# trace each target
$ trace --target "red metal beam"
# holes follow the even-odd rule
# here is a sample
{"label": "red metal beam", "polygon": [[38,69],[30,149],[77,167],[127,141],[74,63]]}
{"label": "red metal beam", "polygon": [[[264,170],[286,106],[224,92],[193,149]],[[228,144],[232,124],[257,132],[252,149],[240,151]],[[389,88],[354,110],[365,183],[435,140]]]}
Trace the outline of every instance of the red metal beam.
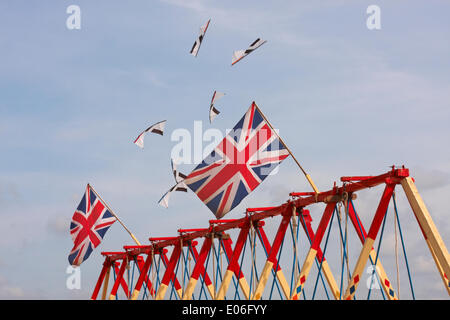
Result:
{"label": "red metal beam", "polygon": [[288,196],[295,196],[293,197],[304,196],[314,196],[315,194],[315,192],[292,192],[288,194],[290,195]]}
{"label": "red metal beam", "polygon": [[[234,251],[232,250],[231,241],[232,243],[231,239],[225,239],[222,241],[223,245],[224,251],[228,258],[230,260],[234,253]],[[233,268],[233,270],[235,275],[237,279],[241,279],[244,278],[243,272],[242,271],[239,265],[238,265]],[[241,248],[237,250],[241,250],[243,248]]]}
{"label": "red metal beam", "polygon": [[152,285],[147,275],[149,268],[153,261],[152,256],[151,254],[148,254],[144,264],[140,270],[140,275],[137,281],[132,295],[132,299],[137,299],[137,295],[138,296],[144,282],[144,280],[147,284],[147,288],[152,296],[154,294],[154,290]]}
{"label": "red metal beam", "polygon": [[352,299],[354,295],[362,275],[363,269],[367,262],[371,250],[385,215],[391,198],[395,188],[396,181],[391,178],[388,180],[383,193],[377,209],[374,216],[369,230],[359,257],[347,289],[344,298],[348,300]]}
{"label": "red metal beam", "polygon": [[[253,213],[253,215],[237,219],[232,219],[210,220],[211,227],[207,228],[185,229],[178,229],[183,235],[170,237],[154,237],[149,239],[153,243],[149,246],[128,246],[130,249],[137,250],[133,253],[146,253],[150,252],[152,247],[157,251],[168,246],[177,245],[181,240],[186,241],[204,237],[209,233],[213,231],[219,233],[230,229],[239,228],[251,221],[257,221],[282,214],[292,202],[296,207],[304,207],[319,202],[324,202],[329,201],[330,196],[336,194],[349,193],[376,186],[383,183],[388,179],[390,183],[398,183],[404,178],[410,175],[408,168],[401,168],[397,169],[393,169],[383,174],[376,176],[341,177],[345,181],[351,181],[344,186],[336,188],[317,194],[309,192],[294,192],[290,195],[305,195],[306,197],[287,202],[279,206],[269,207],[248,208],[246,212]],[[108,252],[112,259],[122,259],[121,252]]]}
{"label": "red metal beam", "polygon": [[117,276],[116,275],[116,280],[111,291],[109,299],[113,299],[117,294],[117,292],[120,284],[122,286],[126,294],[127,298],[129,297],[128,286],[124,280],[123,275],[125,271],[127,263],[126,264],[127,260],[123,260],[120,268],[119,271],[116,263],[115,268],[115,269]]}
{"label": "red metal beam", "polygon": [[271,210],[277,208],[276,206],[271,206],[273,207],[264,207],[248,208],[246,210],[247,212],[251,212],[266,211]]}
{"label": "red metal beam", "polygon": [[[241,223],[241,227],[234,249],[231,254],[230,250],[231,248],[230,241],[224,243],[225,252],[229,258],[229,263],[217,295],[217,299],[224,299],[230,283],[233,273],[236,277],[240,285],[242,290],[248,290],[248,288],[243,288],[244,282],[243,283],[244,277],[243,273],[239,264],[239,258],[242,252],[244,245],[246,242],[250,226],[248,218],[247,220],[243,221],[248,223]],[[248,300],[250,292],[243,292]],[[247,284],[244,285],[247,286]]]}
{"label": "red metal beam", "polygon": [[[198,252],[196,248],[195,247],[191,247],[191,251],[196,261],[196,266],[200,261],[200,274],[204,279],[204,283],[208,286],[212,284],[212,282],[209,276],[204,267],[204,264],[206,256],[201,256],[206,254],[205,253],[206,252],[202,252],[203,248],[203,246],[208,239],[209,238],[205,238],[200,254]],[[209,243],[209,249],[211,247],[211,243]],[[192,274],[194,274],[194,271],[192,271]],[[196,279],[198,280],[198,275]],[[206,253],[207,256],[207,251]]]}
{"label": "red metal beam", "polygon": [[[289,194],[292,196],[297,196],[301,198],[290,200],[278,206],[266,207],[249,208],[245,211],[250,214],[240,219],[232,219],[210,220],[210,226],[206,228],[179,229],[180,235],[171,237],[157,237],[149,238],[152,244],[141,246],[124,246],[125,252],[101,252],[105,257],[105,261],[113,262],[117,260],[123,260],[127,257],[134,257],[140,254],[145,254],[149,255],[152,251],[156,254],[163,250],[168,251],[164,247],[173,246],[177,247],[182,243],[184,247],[191,241],[198,238],[207,237],[209,233],[213,232],[217,234],[232,229],[240,228],[243,235],[243,229],[248,229],[251,224],[255,225],[262,220],[271,217],[282,215],[291,209],[292,205],[298,208],[303,208],[309,205],[319,202],[333,202],[338,201],[331,196],[359,191],[367,188],[371,188],[384,183],[391,185],[398,184],[404,178],[409,176],[409,170],[403,167],[397,169],[393,167],[393,169],[383,174],[376,176],[348,176],[340,178],[344,185],[340,187],[334,187],[327,191],[317,194],[310,192],[294,192]],[[236,243],[236,247],[230,259],[229,269],[234,272],[241,269],[236,260],[239,257],[239,246],[243,244]],[[381,221],[377,215],[373,220],[368,236],[376,236]],[[323,231],[320,227],[315,234],[313,246],[316,250],[320,251],[320,244],[315,243],[319,238],[323,237]],[[178,283],[172,269],[172,276],[169,280],[173,280]],[[362,233],[358,232],[359,237],[366,237],[364,229]],[[329,219],[328,211],[326,211],[323,218]],[[318,257],[321,261],[321,252],[318,252]],[[145,270],[148,258],[142,269]],[[94,292],[98,294],[97,285]],[[172,267],[170,262],[168,268]]]}
{"label": "red metal beam", "polygon": [[180,233],[188,233],[197,232],[201,231],[200,232],[204,231],[206,232],[210,229],[208,228],[193,228],[189,229],[178,229],[177,231]]}
{"label": "red metal beam", "polygon": [[200,254],[196,254],[196,263],[193,269],[185,295],[188,295],[182,299],[191,299],[194,290],[190,287],[195,287],[196,283],[201,275],[204,279],[207,286],[211,284],[211,282],[205,270],[204,265],[212,244],[212,239],[209,237],[205,238],[200,251]]}
{"label": "red metal beam", "polygon": [[[266,249],[266,257],[268,258],[270,253],[272,249],[272,247],[262,226],[260,226],[262,225],[258,226],[258,236],[261,242]],[[273,268],[274,271],[276,272],[280,270],[281,270],[281,268],[276,258],[275,257]]]}
{"label": "red metal beam", "polygon": [[373,176],[345,176],[340,178],[340,180],[343,182],[348,182],[359,181],[368,180],[373,178]]}
{"label": "red metal beam", "polygon": [[161,299],[164,297],[166,289],[168,288],[170,282],[171,280],[174,284],[178,283],[179,286],[179,284],[175,277],[174,270],[181,253],[181,249],[182,249],[180,244],[174,246],[170,259],[167,264],[165,255],[162,255],[163,261],[166,266],[166,269],[162,279],[161,284],[158,290],[157,297],[157,299]]}
{"label": "red metal beam", "polygon": [[[311,241],[311,245],[313,243],[312,242],[315,238],[315,234],[313,230],[311,225],[312,219],[309,213],[309,210],[303,210],[303,219],[300,219],[302,226],[308,237]],[[323,260],[325,260],[325,258],[322,251],[320,245],[318,248],[316,257],[319,263]],[[297,212],[297,216],[299,214],[298,210]]]}
{"label": "red metal beam", "polygon": [[94,290],[94,291],[91,297],[91,300],[96,300],[98,295],[98,293],[104,281],[105,276],[107,271],[111,266],[111,265],[110,261],[106,258],[103,264],[103,266],[99,277],[95,287]]}

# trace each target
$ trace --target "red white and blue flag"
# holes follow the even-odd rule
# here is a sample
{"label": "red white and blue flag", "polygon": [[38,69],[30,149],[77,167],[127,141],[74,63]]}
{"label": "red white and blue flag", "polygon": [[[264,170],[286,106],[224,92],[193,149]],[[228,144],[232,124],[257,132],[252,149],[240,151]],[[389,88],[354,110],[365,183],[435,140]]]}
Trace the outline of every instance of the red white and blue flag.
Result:
{"label": "red white and blue flag", "polygon": [[214,214],[218,218],[222,217],[236,206],[266,178],[276,166],[290,154],[281,142],[276,132],[274,132],[254,102],[253,102],[247,112],[226,137],[222,141],[187,177],[184,181],[189,188],[195,192]]}
{"label": "red white and blue flag", "polygon": [[70,232],[74,245],[68,257],[69,263],[73,266],[78,266],[89,257],[94,248],[96,248],[101,242],[106,232],[109,228],[117,219],[109,210],[106,205],[102,202],[92,189],[89,183],[86,188],[86,191],[73,216],[70,226]]}

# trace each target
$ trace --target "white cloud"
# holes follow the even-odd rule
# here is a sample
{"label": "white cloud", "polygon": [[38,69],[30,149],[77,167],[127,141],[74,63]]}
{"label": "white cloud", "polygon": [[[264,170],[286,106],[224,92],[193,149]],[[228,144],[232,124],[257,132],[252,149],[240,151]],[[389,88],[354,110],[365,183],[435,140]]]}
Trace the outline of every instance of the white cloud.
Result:
{"label": "white cloud", "polygon": [[411,175],[415,178],[416,184],[420,190],[427,191],[447,186],[450,182],[450,173],[446,171],[440,169],[421,167],[418,166],[411,169]]}
{"label": "white cloud", "polygon": [[17,201],[20,200],[20,194],[17,188],[17,187],[16,183],[5,181],[0,180],[0,204],[1,204],[5,206],[5,202],[9,204]]}
{"label": "white cloud", "polygon": [[65,214],[67,215],[62,216],[64,215],[53,216],[49,217],[47,221],[47,229],[52,232],[62,235],[67,236],[69,232],[69,229],[71,218],[69,214]]}
{"label": "white cloud", "polygon": [[21,299],[25,298],[25,291],[20,287],[12,285],[8,280],[1,276],[0,277],[0,299],[11,300],[17,299]]}
{"label": "white cloud", "polygon": [[429,255],[425,255],[421,254],[422,255],[417,255],[414,260],[415,260],[415,267],[418,272],[426,273],[430,273],[436,271],[436,266],[430,254]]}

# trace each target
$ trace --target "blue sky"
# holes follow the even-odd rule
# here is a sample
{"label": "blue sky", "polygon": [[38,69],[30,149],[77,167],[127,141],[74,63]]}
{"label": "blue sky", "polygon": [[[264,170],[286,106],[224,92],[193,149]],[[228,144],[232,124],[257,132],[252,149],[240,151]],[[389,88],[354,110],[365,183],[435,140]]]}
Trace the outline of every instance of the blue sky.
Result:
{"label": "blue sky", "polygon": [[[117,223],[108,232],[103,243],[82,266],[82,290],[69,290],[65,287],[67,256],[72,246],[68,230],[70,219],[89,181],[143,243],[151,236],[172,236],[179,227],[203,227],[213,215],[192,193],[173,196],[169,209],[158,206],[157,201],[172,183],[169,154],[176,143],[170,139],[172,132],[183,127],[192,133],[195,119],[202,121],[203,130],[216,128],[224,132],[238,121],[253,100],[257,102],[321,190],[329,189],[340,176],[382,174],[392,164],[408,166],[445,242],[449,244],[450,227],[446,200],[450,193],[450,153],[446,144],[450,137],[450,80],[449,3],[444,1],[328,1],[315,2],[285,1],[281,4],[275,1],[135,1],[126,4],[122,1],[4,1],[0,3],[0,219],[0,298],[85,299],[89,297],[101,265],[100,251],[118,250],[131,240]],[[288,198],[288,192],[309,190],[309,185],[289,158],[281,164],[279,174],[270,177],[227,216],[239,218],[246,207],[281,204]],[[448,298],[406,203],[404,207],[404,227],[410,235],[412,259],[416,264],[418,296],[424,298]],[[144,151],[132,144],[138,133],[149,125],[167,118],[166,134],[162,137],[147,135]],[[232,51],[246,47],[258,37],[268,40],[266,44],[231,68]],[[66,29],[67,8],[71,3],[81,7],[81,30]],[[218,105],[221,113],[211,126],[208,120],[209,101],[214,90],[227,93]],[[371,3],[381,7],[381,30],[368,30],[366,9]],[[197,58],[188,54],[200,28],[211,17],[211,24]],[[377,202],[377,196],[362,196],[367,210]],[[179,168],[188,173],[194,166],[186,164]]]}

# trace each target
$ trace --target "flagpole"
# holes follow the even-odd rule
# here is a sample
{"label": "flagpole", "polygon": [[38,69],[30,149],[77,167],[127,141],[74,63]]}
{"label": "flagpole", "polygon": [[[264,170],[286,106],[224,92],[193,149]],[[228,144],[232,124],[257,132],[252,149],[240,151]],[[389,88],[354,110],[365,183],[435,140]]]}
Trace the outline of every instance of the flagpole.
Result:
{"label": "flagpole", "polygon": [[316,196],[319,192],[312,179],[309,174],[305,171],[298,161],[289,148],[275,130],[262,111],[257,105],[254,101],[253,103],[255,106],[259,111],[264,119],[273,131],[278,137],[280,141],[287,150],[305,176],[311,186],[316,194]]}
{"label": "flagpole", "polygon": [[103,203],[108,208],[111,213],[123,227],[129,234],[135,242],[136,244],[140,246],[141,244],[134,235],[123,223],[119,218],[113,211],[100,196],[90,184],[88,182],[88,187],[92,189],[92,190],[96,195]]}

